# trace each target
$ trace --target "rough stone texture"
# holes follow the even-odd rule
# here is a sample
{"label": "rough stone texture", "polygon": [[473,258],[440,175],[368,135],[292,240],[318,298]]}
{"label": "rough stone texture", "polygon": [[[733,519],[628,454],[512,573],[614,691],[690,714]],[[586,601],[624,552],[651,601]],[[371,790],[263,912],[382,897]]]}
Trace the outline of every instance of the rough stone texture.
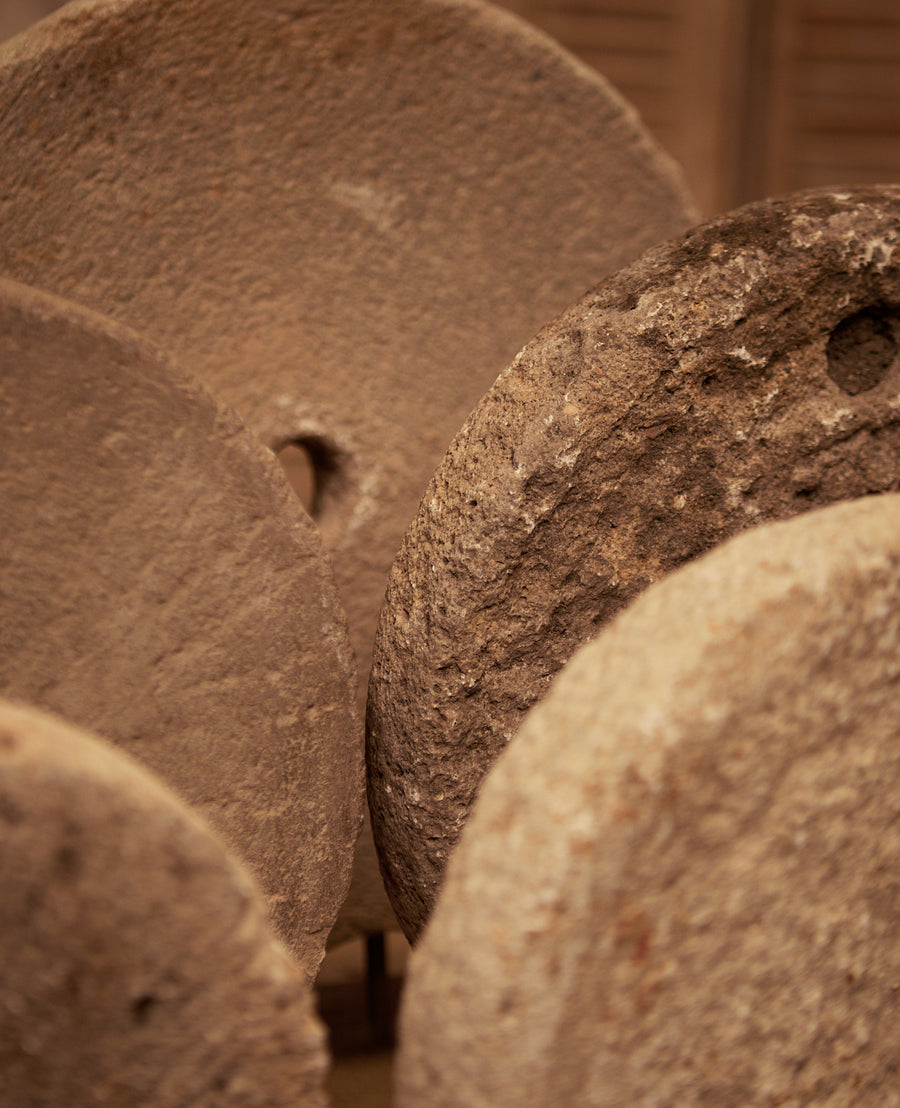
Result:
{"label": "rough stone texture", "polygon": [[0,693],[55,711],[127,749],[200,810],[252,867],[268,896],[276,926],[312,976],[316,973],[327,935],[347,889],[363,802],[362,728],[354,705],[355,676],[345,622],[316,530],[298,505],[276,463],[239,422],[140,338],[100,316],[4,280],[0,284],[0,620]]}
{"label": "rough stone texture", "polygon": [[[606,81],[512,15],[468,0],[120,0],[74,3],[0,53],[0,271],[98,309],[161,342],[239,411],[268,446],[302,439],[319,470],[314,513],[332,557],[362,675],[362,706],[377,618],[391,561],[428,480],[447,445],[496,374],[544,322],[601,277],[697,218],[680,175]],[[369,927],[393,919],[385,904]]]}
{"label": "rough stone texture", "polygon": [[450,866],[435,912],[411,961],[402,1016],[397,1105],[499,1107],[537,1104],[611,1106],[879,1106],[894,1103],[900,1052],[895,1025],[900,993],[900,803],[900,497],[891,495],[845,504],[743,535],[654,586],[569,663],[488,776]]}
{"label": "rough stone texture", "polygon": [[202,821],[130,758],[50,715],[0,701],[0,1067],[0,1103],[11,1108],[115,1106],[242,1106],[324,1106],[325,1032],[316,1019],[304,976],[271,933],[263,900],[248,873],[227,852]]}
{"label": "rough stone texture", "polygon": [[365,674],[387,572],[421,494],[448,443],[498,372],[543,323],[598,278],[689,223],[694,213],[679,175],[648,137],[631,108],[599,77],[512,15],[465,0],[258,0],[112,0],[73,3],[0,51],[0,271],[94,308],[159,341],[237,410],[268,446],[306,437],[319,457],[318,523],[329,546]]}
{"label": "rough stone texture", "polygon": [[749,206],[655,249],[605,282],[542,331],[498,379],[457,437],[431,483],[394,566],[376,645],[369,711],[369,793],[375,833],[394,906],[407,934],[414,938],[430,908],[446,861],[483,775],[567,658],[649,583],[737,531],[829,502],[895,488],[900,471],[900,320],[899,187],[838,193],[815,192]]}

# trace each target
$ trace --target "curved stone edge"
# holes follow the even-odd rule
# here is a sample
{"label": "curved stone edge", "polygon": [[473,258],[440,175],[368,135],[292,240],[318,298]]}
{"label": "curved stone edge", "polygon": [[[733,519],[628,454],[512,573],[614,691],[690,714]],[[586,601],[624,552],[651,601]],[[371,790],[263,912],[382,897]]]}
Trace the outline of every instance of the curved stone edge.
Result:
{"label": "curved stone edge", "polygon": [[[129,366],[143,367],[149,381],[164,375],[166,387],[171,388],[210,430],[226,459],[234,458],[233,473],[240,474],[251,465],[254,479],[246,481],[245,494],[261,517],[268,518],[287,535],[298,556],[298,563],[314,574],[322,604],[321,637],[315,648],[331,654],[336,682],[346,687],[344,742],[344,757],[332,763],[357,781],[340,818],[346,825],[346,843],[355,843],[362,826],[365,801],[365,777],[362,722],[355,707],[357,679],[356,662],[350,644],[346,616],[337,593],[330,556],[324,549],[316,526],[300,506],[272,452],[249,433],[239,415],[218,400],[162,348],[133,329],[65,299],[0,276],[0,298],[3,308],[16,313],[22,318],[75,328],[126,359]],[[313,981],[324,956],[327,937],[349,889],[353,863],[351,850],[339,865],[339,873],[333,887],[331,915],[311,932],[298,927],[293,906],[279,901],[276,889],[266,891],[277,898],[272,913],[276,925]],[[229,842],[229,847],[241,853],[241,844],[225,826],[217,829]],[[286,566],[279,573],[295,571]]]}
{"label": "curved stone edge", "polygon": [[123,753],[50,714],[0,700],[0,945],[5,947],[0,995],[0,1098],[6,1103],[95,1103],[181,1105],[324,1105],[325,1033],[316,1016],[305,976],[270,930],[265,904],[253,879],[200,818],[158,780]]}
{"label": "curved stone edge", "polygon": [[435,5],[468,7],[485,25],[519,38],[524,42],[529,39],[555,57],[580,80],[600,91],[615,106],[618,113],[633,132],[635,143],[642,149],[647,160],[656,163],[677,204],[681,206],[690,221],[697,222],[700,218],[699,208],[688,186],[684,172],[680,165],[649,131],[636,108],[624,96],[602,73],[579,58],[545,31],[531,23],[524,16],[486,0],[429,0]]}
{"label": "curved stone edge", "polygon": [[[635,132],[648,156],[658,163],[674,195],[690,219],[699,220],[699,211],[689,189],[682,168],[647,130],[634,106],[598,71],[577,57],[551,36],[515,12],[484,0],[427,0],[432,7],[468,9],[472,18],[489,29],[526,43],[534,43],[552,55],[581,81],[598,89],[613,103]],[[12,38],[0,44],[0,68],[24,63],[31,66],[47,51],[69,42],[70,34],[87,20],[107,15],[114,17],[128,10],[129,6],[139,7],[142,0],[69,0],[66,4]]]}
{"label": "curved stone edge", "polygon": [[[52,322],[63,321],[119,348],[135,362],[159,366],[174,387],[213,427],[225,450],[239,458],[249,458],[254,466],[265,474],[266,480],[257,484],[258,496],[264,492],[273,519],[278,519],[288,532],[300,536],[317,549],[316,558],[328,567],[328,573],[323,575],[323,589],[334,601],[336,610],[341,614],[341,626],[335,629],[341,639],[346,638],[347,623],[331,575],[332,558],[323,546],[318,528],[299,503],[272,451],[250,433],[239,414],[218,399],[204,382],[198,379],[166,349],[145,335],[94,310],[43,289],[29,285],[0,274],[0,291],[4,303],[23,315]],[[356,673],[345,664],[340,667],[346,671],[351,687],[355,687]],[[85,0],[90,5],[96,0]]]}
{"label": "curved stone edge", "polygon": [[[742,833],[740,817],[765,808],[791,767],[870,724],[894,771],[890,747],[900,721],[900,603],[900,495],[887,494],[827,508],[733,538],[650,588],[569,661],[486,778],[448,869],[437,905],[411,958],[401,1018],[396,1103],[402,1108],[423,1105],[514,1106],[525,1102],[582,1103],[585,1076],[607,1030],[601,1023],[578,1025],[586,993],[603,998],[603,984],[589,972],[595,952],[609,973],[607,992],[621,987],[614,965],[643,967],[631,940],[618,942],[630,904],[628,883],[635,851],[675,839],[704,841],[701,828],[678,817],[678,770],[702,765],[722,797],[717,834]],[[744,717],[769,719],[776,738],[765,747],[773,762],[758,774],[747,771],[756,735],[739,733]],[[703,754],[703,742],[733,725],[740,741]],[[636,1043],[653,996],[632,993]],[[618,1105],[595,1087],[586,1103]],[[699,885],[707,879],[702,857],[689,872]],[[869,762],[868,735],[856,738],[862,764]],[[839,974],[826,950],[820,972]],[[688,1036],[697,1012],[672,1031]],[[818,1067],[812,1063],[793,1092],[801,1091]],[[685,1103],[660,1083],[664,1101]],[[607,1073],[615,1073],[628,1060],[611,1058]],[[751,892],[755,878],[752,867],[744,876]],[[874,973],[875,988],[893,988]],[[882,1087],[869,1073],[866,1088]],[[787,991],[783,1010],[794,1012]]]}

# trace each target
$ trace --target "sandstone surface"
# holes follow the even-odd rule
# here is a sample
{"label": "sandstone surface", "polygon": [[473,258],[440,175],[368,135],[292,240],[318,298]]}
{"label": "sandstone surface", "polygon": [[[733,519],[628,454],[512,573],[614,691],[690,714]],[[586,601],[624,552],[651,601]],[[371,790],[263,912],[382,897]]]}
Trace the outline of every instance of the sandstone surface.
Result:
{"label": "sandstone surface", "polygon": [[139,336],[90,312],[7,280],[0,283],[0,593],[0,694],[52,710],[125,748],[200,811],[255,872],[265,891],[279,932],[314,977],[330,930],[347,889],[363,805],[363,739],[355,702],[355,675],[346,624],[316,529],[297,503],[275,461],[236,418]]}
{"label": "sandstone surface", "polygon": [[894,489],[900,476],[900,252],[900,187],[807,193],[750,205],[650,251],[607,280],[546,327],[498,378],[455,440],[431,482],[394,565],[377,640],[369,707],[370,807],[389,892],[407,935],[416,936],[431,907],[446,862],[482,778],[562,664],[647,585],[736,532],[828,503]]}
{"label": "sandstone surface", "polygon": [[[697,218],[679,172],[651,139],[634,112],[603,79],[514,15],[470,0],[125,0],[79,0],[0,50],[0,271],[101,311],[160,342],[238,411],[268,447],[300,441],[314,471],[311,507],[330,553],[360,667],[362,707],[375,628],[390,565],[427,482],[454,434],[496,375],[540,326],[601,277]],[[364,888],[348,924],[377,929],[393,919],[386,905],[372,916]]]}
{"label": "sandstone surface", "polygon": [[108,1108],[183,1108],[186,1104],[202,1108],[324,1108],[325,1031],[316,1019],[305,976],[270,930],[262,897],[249,875],[196,815],[129,757],[55,717],[4,701],[0,705],[0,1072],[0,1103],[11,1108]]}
{"label": "sandstone surface", "polygon": [[891,494],[827,508],[740,536],[655,585],[569,662],[488,775],[450,865],[435,912],[411,960],[402,1016],[397,1105],[496,1108],[530,1105],[759,1108],[775,1105],[883,1106],[891,1101],[900,1054],[894,1022],[900,988],[900,913],[898,803],[900,780],[900,497]]}
{"label": "sandstone surface", "polygon": [[677,171],[646,135],[635,114],[605,82],[514,16],[467,0],[348,0],[245,3],[241,0],[103,0],[71,4],[0,50],[0,228],[0,270],[127,323],[162,344],[237,409],[268,446],[305,439],[318,467],[318,520],[334,557],[361,660],[368,657],[387,570],[434,466],[482,392],[536,329],[601,276],[688,223],[693,213]]}

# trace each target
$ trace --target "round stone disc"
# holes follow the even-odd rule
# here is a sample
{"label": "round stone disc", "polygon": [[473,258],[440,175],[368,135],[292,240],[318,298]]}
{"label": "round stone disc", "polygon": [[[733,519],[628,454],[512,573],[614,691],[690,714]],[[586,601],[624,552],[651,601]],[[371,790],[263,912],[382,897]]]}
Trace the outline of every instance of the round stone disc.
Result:
{"label": "round stone disc", "polygon": [[355,707],[355,675],[345,621],[315,527],[300,509],[276,463],[230,411],[219,406],[141,338],[104,318],[5,280],[0,283],[0,619],[0,693],[58,712],[125,748],[201,811],[255,872],[268,897],[275,924],[312,976],[319,965],[327,935],[347,888],[363,800],[362,731]]}
{"label": "round stone disc", "polygon": [[0,701],[0,1100],[5,1105],[226,1106],[324,1106],[325,1031],[316,1018],[304,974],[270,932],[264,903],[248,873],[227,852],[202,821],[129,757],[66,723],[35,710]]}
{"label": "round stone disc", "polygon": [[896,488],[900,471],[900,251],[900,187],[805,194],[748,206],[650,251],[601,285],[545,328],[496,381],[453,443],[426,493],[393,569],[376,647],[369,708],[370,807],[389,893],[406,932],[414,937],[430,909],[445,864],[483,775],[571,653],[648,584],[737,531],[831,502]]}
{"label": "round stone disc", "polygon": [[895,1021],[900,972],[899,800],[900,786],[900,497],[890,495],[844,504],[742,535],[657,584],[571,660],[487,777],[453,858],[435,912],[411,960],[402,1015],[396,1103],[400,1106],[639,1105],[883,1105],[900,1063]]}
{"label": "round stone disc", "polygon": [[330,551],[364,678],[390,563],[439,458],[485,389],[539,326],[601,277],[694,220],[693,209],[678,171],[653,143],[632,110],[605,81],[513,15],[467,0],[100,0],[69,5],[0,51],[0,271],[103,312],[160,343],[237,410],[268,447],[302,441],[315,471],[312,508]]}
{"label": "round stone disc", "polygon": [[[388,571],[408,522],[446,446],[496,375],[543,323],[601,277],[697,218],[679,172],[651,139],[634,112],[604,80],[515,16],[468,0],[177,0],[81,0],[0,51],[0,271],[102,311],[160,342],[234,407],[269,447],[300,441],[312,469],[311,508],[331,555],[361,672],[361,705]],[[392,921],[390,910],[371,913],[371,885],[382,881],[361,858],[359,895],[348,909],[351,924],[374,930]]]}

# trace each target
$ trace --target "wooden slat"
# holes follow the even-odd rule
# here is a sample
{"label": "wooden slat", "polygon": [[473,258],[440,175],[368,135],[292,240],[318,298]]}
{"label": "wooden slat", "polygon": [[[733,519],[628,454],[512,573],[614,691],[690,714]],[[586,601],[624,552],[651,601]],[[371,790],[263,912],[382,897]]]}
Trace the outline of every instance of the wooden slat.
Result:
{"label": "wooden slat", "polygon": [[579,52],[579,56],[586,60],[615,84],[623,83],[631,86],[662,90],[671,83],[665,79],[671,75],[666,59],[660,60],[657,56],[620,53],[614,54],[604,50],[591,49]]}
{"label": "wooden slat", "polygon": [[741,199],[738,178],[741,150],[747,143],[743,104],[744,60],[748,38],[748,10],[760,0],[673,0],[675,19],[674,54],[671,83],[667,87],[678,122],[677,134],[669,148],[684,167],[690,185],[704,213],[711,215],[733,206]]}
{"label": "wooden slat", "polygon": [[795,19],[806,23],[859,25],[863,23],[894,22],[897,16],[896,0],[796,0],[790,4]]}
{"label": "wooden slat", "polygon": [[896,64],[900,54],[900,10],[898,10],[898,20],[889,22],[843,25],[807,23],[801,26],[798,38],[796,58],[810,60],[859,62],[884,61]]}
{"label": "wooden slat", "polygon": [[895,97],[900,89],[900,55],[895,61],[875,60],[868,61],[850,60],[835,60],[811,62],[802,59],[794,60],[789,73],[785,75],[795,95],[818,95],[829,97],[840,95],[851,97]]}
{"label": "wooden slat", "polygon": [[881,167],[849,167],[843,163],[832,165],[799,162],[788,168],[786,174],[787,184],[781,193],[792,192],[821,187],[835,188],[871,185],[900,184],[900,177],[895,166],[888,165]]}
{"label": "wooden slat", "polygon": [[833,134],[862,133],[873,135],[890,135],[900,133],[900,91],[889,103],[881,98],[814,97],[798,96],[795,101],[796,125],[799,130],[814,131]]}
{"label": "wooden slat", "polygon": [[629,18],[638,17],[670,16],[673,8],[672,0],[495,0],[504,6],[526,15],[532,14],[539,15],[548,12],[588,13]]}
{"label": "wooden slat", "polygon": [[634,18],[614,17],[598,12],[583,12],[547,11],[532,22],[568,48],[575,50],[591,47],[614,51],[625,51],[643,54],[668,54],[672,53],[671,28],[670,21],[663,18]]}
{"label": "wooden slat", "polygon": [[870,167],[864,170],[857,168],[851,168],[842,163],[832,164],[798,163],[787,167],[785,190],[808,188],[830,187],[900,183],[900,174],[896,165],[885,165],[881,167]]}
{"label": "wooden slat", "polygon": [[895,165],[900,174],[900,134],[873,136],[857,134],[844,134],[837,136],[815,132],[805,133],[799,129],[796,136],[796,160],[816,164],[845,164],[849,168],[881,167]]}
{"label": "wooden slat", "polygon": [[529,19],[606,76],[638,110],[650,130],[682,161],[706,211],[713,212],[747,199],[819,183],[900,179],[900,0],[525,0],[508,0],[507,5]]}

